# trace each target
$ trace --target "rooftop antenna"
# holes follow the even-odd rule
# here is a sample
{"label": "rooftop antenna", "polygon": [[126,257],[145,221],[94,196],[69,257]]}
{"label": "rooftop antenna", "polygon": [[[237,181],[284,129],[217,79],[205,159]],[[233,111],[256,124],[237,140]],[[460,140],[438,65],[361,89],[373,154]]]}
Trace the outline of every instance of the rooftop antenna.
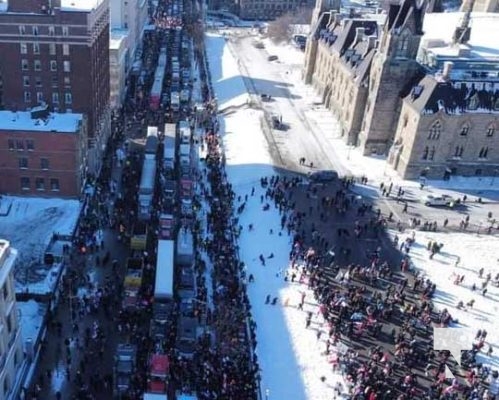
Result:
{"label": "rooftop antenna", "polygon": [[464,44],[468,42],[470,38],[471,32],[470,22],[471,20],[471,12],[473,11],[475,0],[467,0],[466,6],[462,20],[460,26],[456,27],[453,38],[453,44]]}

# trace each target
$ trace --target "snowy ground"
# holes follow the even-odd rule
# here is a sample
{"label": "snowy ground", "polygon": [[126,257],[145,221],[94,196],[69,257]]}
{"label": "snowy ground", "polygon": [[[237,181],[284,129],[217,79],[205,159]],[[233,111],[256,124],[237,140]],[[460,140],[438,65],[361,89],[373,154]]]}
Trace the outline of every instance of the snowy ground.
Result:
{"label": "snowy ground", "polygon": [[[342,378],[333,372],[326,357],[320,354],[325,350],[325,345],[316,339],[317,329],[321,329],[321,321],[313,320],[312,329],[305,329],[305,318],[308,311],[317,312],[317,305],[313,303],[311,293],[307,293],[307,302],[302,312],[296,307],[301,297],[300,293],[307,290],[304,285],[284,283],[283,274],[288,265],[288,255],[290,248],[290,237],[285,233],[279,236],[280,224],[280,216],[277,210],[263,212],[259,198],[263,192],[259,185],[259,177],[275,174],[267,144],[260,127],[260,112],[252,109],[242,109],[222,119],[222,125],[225,129],[224,145],[226,149],[226,166],[228,175],[236,193],[241,195],[250,194],[253,186],[257,191],[247,206],[247,211],[241,216],[240,223],[245,227],[250,223],[256,224],[253,232],[245,230],[240,237],[241,258],[255,278],[255,282],[249,286],[248,293],[253,307],[252,312],[257,324],[258,356],[262,372],[262,391],[269,390],[269,399],[301,399],[328,400],[332,398],[333,386]],[[218,54],[224,54],[222,64],[226,67],[225,71],[233,71],[232,67],[237,64],[230,52],[220,51],[219,47],[224,40],[213,36],[207,39],[208,49],[217,48],[216,52],[208,51],[211,67],[218,62],[214,56]],[[235,97],[240,96],[239,92],[224,93],[226,77],[211,73],[215,91],[219,97],[229,101]],[[272,251],[276,257],[268,260],[267,265],[262,267],[257,257],[261,254],[268,256]],[[279,299],[279,306],[263,305],[268,294]],[[244,84],[241,77],[232,75],[234,88]],[[320,377],[326,377],[325,382],[321,381]],[[270,235],[271,228],[275,233]]]}
{"label": "snowy ground", "polygon": [[10,241],[12,246],[19,251],[19,257],[15,268],[16,291],[27,291],[41,293],[45,293],[56,275],[58,267],[48,268],[44,266],[42,261],[44,253],[54,233],[71,236],[75,228],[82,204],[76,200],[12,197],[3,195],[0,202],[0,236]]}
{"label": "snowy ground", "polygon": [[[416,241],[409,254],[416,268],[420,271],[437,285],[437,294],[433,301],[439,309],[447,308],[453,318],[460,322],[455,327],[467,327],[475,329],[485,329],[488,333],[487,342],[493,344],[494,350],[492,358],[488,359],[483,355],[483,364],[489,364],[495,368],[499,368],[499,322],[497,318],[499,311],[499,288],[492,284],[488,284],[486,296],[482,296],[481,289],[486,276],[489,272],[493,279],[499,272],[499,262],[497,252],[499,245],[499,238],[496,237],[457,233],[451,234],[423,232],[417,232],[415,237]],[[429,240],[444,244],[441,252],[437,254],[430,261],[427,246]],[[456,308],[458,302],[463,301],[466,305],[472,298],[475,302],[472,308],[468,307],[461,311]],[[465,275],[463,283],[459,285],[454,284],[455,277]],[[484,268],[483,278],[479,278],[478,273],[479,268]],[[477,287],[477,291],[471,291],[473,284]],[[399,238],[401,239],[411,235],[405,235]],[[459,257],[459,263],[455,265]]]}
{"label": "snowy ground", "polygon": [[[260,111],[239,107],[221,118],[221,125],[225,130],[224,144],[226,149],[227,173],[237,195],[250,197],[239,223],[245,228],[240,238],[240,257],[256,280],[247,287],[252,306],[252,312],[257,324],[258,357],[262,371],[262,392],[268,391],[268,399],[321,400],[334,398],[333,389],[338,382],[343,384],[342,377],[332,370],[331,363],[323,353],[326,347],[317,337],[317,331],[323,329],[322,322],[315,316],[317,309],[310,292],[302,284],[285,282],[283,276],[288,267],[288,256],[291,240],[284,231],[280,234],[280,216],[277,210],[263,211],[259,197],[262,192],[259,183],[260,176],[275,174],[267,142],[259,125]],[[414,264],[436,283],[438,291],[435,301],[438,307],[446,307],[462,326],[486,329],[489,333],[488,342],[494,343],[493,357],[482,361],[499,367],[499,330],[494,318],[498,311],[499,289],[492,286],[484,297],[478,292],[471,292],[470,287],[473,282],[482,284],[476,272],[483,265],[486,275],[490,269],[493,278],[497,272],[497,251],[499,239],[468,234],[446,234],[418,232],[411,254]],[[293,83],[293,91],[310,104],[307,116],[322,135],[339,147],[340,161],[353,176],[367,174],[373,180],[397,179],[380,158],[363,157],[355,150],[350,149],[336,137],[331,137],[331,127],[337,123],[329,113],[315,104],[319,100],[298,78],[298,72],[296,68],[287,76]],[[236,69],[238,62],[227,48],[223,37],[209,36],[207,42],[214,87],[221,104],[232,102],[242,107],[244,95],[244,81]],[[444,243],[443,251],[429,262],[426,245],[429,239]],[[447,189],[480,186],[478,181],[461,183],[458,179],[446,183]],[[466,303],[473,298],[475,303],[473,310],[461,311],[455,308],[460,298]],[[453,285],[453,274],[466,274],[463,286]],[[305,315],[310,310],[315,314],[311,328],[305,329]],[[266,295],[279,298],[276,306],[265,305]],[[307,295],[304,310],[298,310],[297,305],[303,292]],[[267,258],[272,252],[275,257],[266,259],[266,265],[262,266],[258,258],[261,253]],[[293,56],[278,53],[279,49],[269,48],[282,59]],[[282,52],[300,51],[293,48],[284,48]],[[253,232],[247,229],[249,223],[255,224]],[[250,196],[253,186],[256,190],[255,197]],[[484,180],[483,186],[490,187],[490,182]],[[456,256],[462,261],[455,267]]]}

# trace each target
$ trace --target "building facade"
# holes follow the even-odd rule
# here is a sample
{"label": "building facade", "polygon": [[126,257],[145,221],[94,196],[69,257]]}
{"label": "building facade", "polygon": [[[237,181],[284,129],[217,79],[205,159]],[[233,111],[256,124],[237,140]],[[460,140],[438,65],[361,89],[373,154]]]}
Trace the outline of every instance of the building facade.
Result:
{"label": "building facade", "polygon": [[81,196],[83,187],[85,181],[86,159],[87,130],[85,118],[82,114],[56,113],[35,116],[32,112],[20,112],[0,111],[0,176],[0,194],[23,195],[43,197],[60,197],[77,198]]}
{"label": "building facade", "polygon": [[390,3],[383,20],[378,15],[348,16],[327,9],[332,5],[318,0],[312,21],[312,32],[307,43],[303,76],[305,82],[314,86],[322,96],[324,104],[338,117],[342,136],[347,143],[360,147],[365,155],[386,154],[389,162],[402,177],[412,179],[425,175],[432,178],[449,179],[454,175],[475,176],[494,176],[499,174],[499,163],[497,139],[499,104],[499,46],[494,38],[499,36],[499,15],[495,13],[471,13],[472,2],[466,13],[426,13],[426,7],[411,0]]}
{"label": "building facade", "polygon": [[110,46],[109,50],[110,54],[110,101],[111,109],[116,109],[122,106],[125,99],[126,91],[127,68],[128,48],[128,35],[126,31],[121,31],[113,30],[111,33]]}
{"label": "building facade", "polygon": [[130,60],[133,60],[135,55],[136,50],[140,45],[142,40],[144,28],[148,20],[148,0],[129,0],[125,1],[121,0],[110,0],[110,8],[111,30],[127,30],[128,55],[126,61],[126,68],[128,72]]}
{"label": "building facade", "polygon": [[9,0],[6,8],[0,14],[0,50],[4,56],[0,60],[0,79],[1,83],[0,102],[2,108],[15,111],[29,110],[45,101],[55,112],[74,112],[86,114],[88,121],[88,165],[91,173],[97,173],[100,168],[100,160],[110,134],[109,77],[109,9],[108,0]]}
{"label": "building facade", "polygon": [[313,0],[240,0],[237,4],[237,12],[240,18],[254,20],[272,20],[288,12],[291,12],[300,8],[309,8],[314,5]]}
{"label": "building facade", "polygon": [[18,319],[18,313],[16,305],[14,278],[13,273],[18,252],[11,247],[8,241],[0,239],[0,399],[15,399],[19,398],[15,386],[16,378],[22,366],[23,356],[23,348],[21,331]]}

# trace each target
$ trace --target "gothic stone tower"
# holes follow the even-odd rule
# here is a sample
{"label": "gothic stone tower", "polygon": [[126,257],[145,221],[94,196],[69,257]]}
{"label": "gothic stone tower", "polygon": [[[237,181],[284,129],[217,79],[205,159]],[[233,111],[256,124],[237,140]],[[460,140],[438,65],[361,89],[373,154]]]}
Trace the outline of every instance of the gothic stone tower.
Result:
{"label": "gothic stone tower", "polygon": [[369,82],[369,90],[364,119],[359,137],[360,145],[363,149],[365,155],[374,154],[387,154],[397,125],[403,92],[421,69],[416,61],[416,57],[423,32],[423,21],[426,3],[416,4],[416,0],[396,0],[389,4],[388,16],[381,37],[381,41],[371,67]]}
{"label": "gothic stone tower", "polygon": [[316,0],[315,8],[314,8],[311,21],[311,30],[306,44],[304,68],[302,72],[302,77],[306,84],[310,84],[315,70],[318,42],[318,38],[320,31],[324,26],[323,21],[325,17],[324,14],[326,11],[333,10],[339,12],[341,4],[340,0]]}

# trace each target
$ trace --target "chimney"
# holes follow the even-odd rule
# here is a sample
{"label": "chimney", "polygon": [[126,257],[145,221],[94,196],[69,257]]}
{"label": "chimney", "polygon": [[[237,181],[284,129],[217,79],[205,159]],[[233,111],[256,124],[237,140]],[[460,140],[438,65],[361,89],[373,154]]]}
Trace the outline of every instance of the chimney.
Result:
{"label": "chimney", "polygon": [[342,18],[341,14],[338,12],[334,14],[334,27],[339,26],[341,22]]}
{"label": "chimney", "polygon": [[450,78],[450,74],[452,70],[453,66],[453,62],[451,61],[445,61],[443,66],[443,70],[442,77],[444,80],[449,80]]}
{"label": "chimney", "polygon": [[333,29],[335,25],[335,17],[336,15],[334,10],[331,10],[329,13],[329,17],[328,21],[327,26],[329,29]]}
{"label": "chimney", "polygon": [[364,37],[365,32],[365,28],[363,27],[357,27],[354,41],[353,45],[355,45],[362,41]]}

